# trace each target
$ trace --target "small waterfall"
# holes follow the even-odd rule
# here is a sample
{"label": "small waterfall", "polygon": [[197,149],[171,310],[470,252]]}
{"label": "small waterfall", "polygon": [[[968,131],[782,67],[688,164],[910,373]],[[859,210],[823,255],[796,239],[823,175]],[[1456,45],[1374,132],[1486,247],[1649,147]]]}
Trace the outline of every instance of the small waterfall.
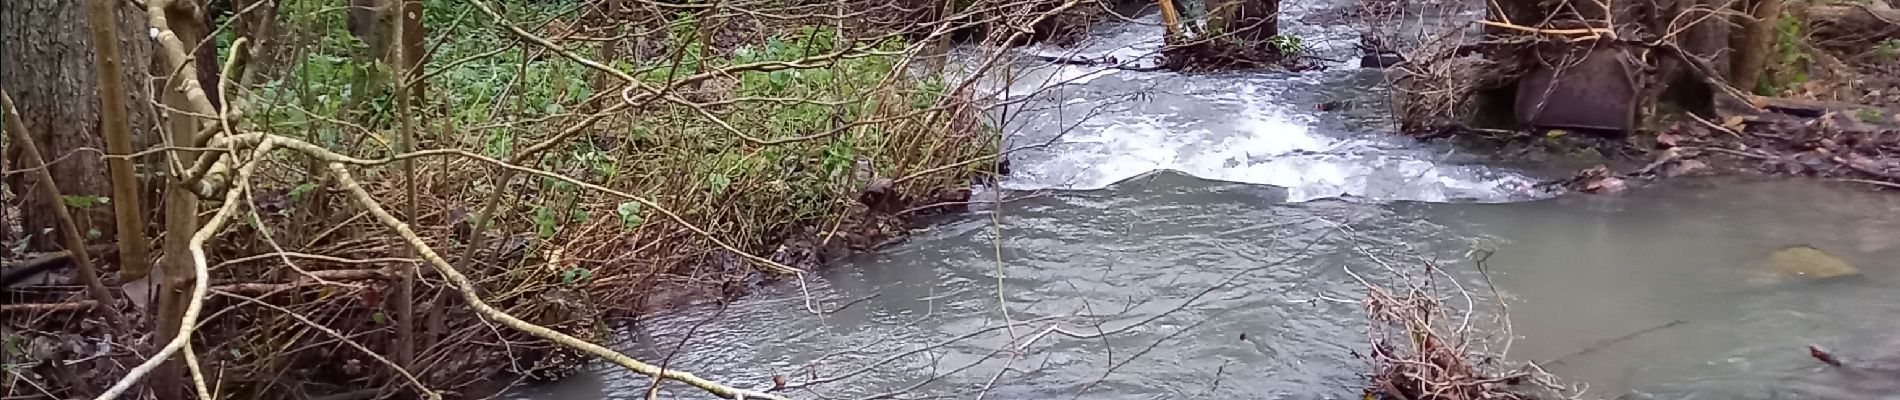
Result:
{"label": "small waterfall", "polygon": [[[1354,198],[1378,201],[1507,202],[1547,197],[1533,186],[1537,180],[1514,171],[1480,165],[1481,158],[1447,146],[1418,142],[1392,134],[1383,114],[1382,71],[1359,69],[1342,61],[1327,70],[1306,72],[1242,72],[1194,74],[1139,70],[1155,63],[1162,34],[1154,16],[1099,28],[1092,38],[1075,47],[1028,46],[1013,51],[1031,55],[1010,78],[991,81],[983,88],[996,104],[991,113],[1008,137],[1013,174],[1004,180],[1003,188],[1018,190],[1060,189],[1089,191],[1156,170],[1173,170],[1208,179],[1286,187],[1289,202],[1328,198]],[[1286,33],[1300,36],[1316,55],[1349,60],[1357,34],[1348,27],[1299,24],[1304,9],[1289,9],[1282,21]],[[1044,57],[1080,57],[1095,60],[1115,59],[1122,67],[1057,64],[1041,62]],[[1357,110],[1318,111],[1316,105],[1327,102],[1354,104]]]}

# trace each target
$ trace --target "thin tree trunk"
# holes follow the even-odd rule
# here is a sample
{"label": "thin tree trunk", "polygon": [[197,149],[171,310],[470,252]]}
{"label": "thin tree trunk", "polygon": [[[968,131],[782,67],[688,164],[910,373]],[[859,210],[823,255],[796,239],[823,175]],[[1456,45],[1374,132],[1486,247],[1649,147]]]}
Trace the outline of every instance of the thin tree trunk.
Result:
{"label": "thin tree trunk", "polygon": [[[102,86],[95,66],[94,41],[85,1],[61,0],[0,0],[0,49],[0,86],[14,96],[23,125],[46,158],[61,160],[51,165],[49,173],[56,178],[65,196],[122,196],[113,194],[106,173],[106,160],[81,148],[101,149],[109,147],[99,131],[102,100],[94,97]],[[110,10],[118,35],[113,40],[120,60],[132,60],[118,71],[121,82],[145,82],[153,45],[146,33],[145,12],[124,2],[115,2]],[[24,234],[33,235],[32,249],[49,250],[57,246],[57,238],[39,233],[57,227],[52,209],[62,202],[47,203],[38,196],[25,195],[40,180],[26,174],[9,178],[14,193],[23,195],[20,215]],[[150,106],[151,92],[141,89],[120,92],[130,97],[120,103],[135,148],[154,141],[150,134],[155,116]],[[116,225],[107,223],[112,207],[101,207],[90,210],[73,210],[81,229],[94,228],[107,238],[117,233]],[[131,198],[111,198],[117,203]]]}
{"label": "thin tree trunk", "polygon": [[[163,245],[165,255],[161,269],[156,323],[158,328],[153,343],[170,343],[184,322],[184,317],[191,301],[191,290],[195,282],[195,264],[190,251],[191,235],[199,229],[198,217],[199,201],[193,190],[182,182],[185,177],[173,172],[169,177],[165,195],[165,231]],[[153,11],[163,12],[165,20],[178,39],[187,46],[198,43],[205,37],[207,30],[202,24],[201,10],[190,1],[170,1],[168,6]],[[186,370],[181,357],[172,357],[154,371],[151,386],[158,400],[186,400],[189,385],[184,377]],[[200,84],[196,89],[203,89],[202,84],[191,79],[172,79],[173,85],[163,88],[163,103],[171,109],[204,111],[185,93],[191,84]],[[169,113],[166,126],[173,143],[194,143],[196,133],[201,125],[197,117],[183,113]],[[192,74],[203,68],[194,68],[197,62],[180,54],[163,54],[168,61],[162,65],[183,66],[179,74]],[[181,150],[167,152],[176,165],[192,165],[199,157],[198,152]],[[150,4],[156,8],[161,4]]]}
{"label": "thin tree trunk", "polygon": [[[948,65],[949,53],[952,47],[953,34],[946,32],[935,40],[930,51],[929,60],[931,69],[937,75],[942,76]],[[957,0],[943,0],[938,12],[937,18],[932,19],[940,23],[948,22],[955,17],[961,10],[956,9]]]}
{"label": "thin tree trunk", "polygon": [[1250,43],[1259,43],[1278,35],[1277,29],[1279,0],[1215,0],[1215,5],[1211,6],[1207,16],[1210,30],[1222,34],[1233,34],[1237,38]]}
{"label": "thin tree trunk", "polygon": [[416,102],[425,98],[426,84],[420,80],[423,71],[422,66],[426,63],[428,54],[424,43],[426,31],[423,22],[424,6],[422,0],[402,0],[402,14],[396,28],[401,42],[402,61],[399,65],[407,69],[408,83],[407,90]]}
{"label": "thin tree trunk", "polygon": [[[607,32],[608,35],[617,38],[601,43],[599,53],[600,61],[612,64],[621,57],[620,51],[623,44],[622,39],[617,37],[621,34],[620,29],[612,29]],[[592,81],[593,93],[604,93],[613,89],[612,87],[616,81],[613,76],[605,72],[596,71]],[[615,21],[622,13],[622,0],[603,0],[603,21]],[[596,96],[584,105],[582,110],[587,113],[591,113],[599,109],[599,106],[608,98]],[[619,24],[610,24],[617,27]]]}
{"label": "thin tree trunk", "polygon": [[1179,24],[1179,14],[1172,0],[1157,0],[1161,15],[1162,23],[1165,29],[1165,35],[1164,42],[1171,44],[1177,43],[1181,35]]}
{"label": "thin tree trunk", "polygon": [[[81,280],[87,288],[91,296],[99,305],[96,310],[107,319],[115,332],[129,333],[128,326],[115,307],[112,295],[104,285],[96,269],[92,264],[85,243],[85,238],[65,206],[53,207],[56,219],[59,223],[63,243],[77,267]],[[62,203],[58,187],[46,166],[46,161],[39,153],[31,135],[27,134],[10,96],[0,89],[0,112],[4,112],[4,120],[7,130],[13,139],[12,145],[21,147],[22,160],[28,168],[32,168],[43,182],[39,191],[48,202],[55,204]]]}
{"label": "thin tree trunk", "polygon": [[260,78],[265,79],[278,76],[285,67],[278,59],[278,49],[294,47],[288,45],[278,46],[277,24],[278,4],[276,0],[227,0],[232,2],[232,8],[240,14],[233,15],[232,30],[236,37],[249,38],[251,44],[245,48],[243,56],[246,65],[240,77],[233,78],[240,87],[247,87],[256,83]]}
{"label": "thin tree trunk", "polygon": [[[420,39],[413,48],[408,41],[410,37],[411,20],[420,21],[420,3],[412,0],[403,0],[404,15],[401,23],[395,24],[396,36],[402,38],[405,43],[397,47],[396,65],[403,70],[395,74],[394,96],[397,104],[396,111],[400,126],[397,153],[407,153],[414,150],[414,117],[411,113],[411,103],[415,100],[410,92],[417,76],[410,73],[420,57]],[[412,263],[406,263],[399,269],[400,281],[392,301],[396,311],[396,364],[408,369],[413,365],[415,353],[415,330],[414,293],[417,267]],[[413,222],[417,217],[417,177],[413,159],[406,159],[401,162],[405,177],[406,201],[403,205],[403,217]],[[407,248],[406,253],[411,257],[415,256],[413,248]],[[407,10],[412,2],[416,7],[416,11]]]}
{"label": "thin tree trunk", "polygon": [[[133,150],[131,127],[128,119],[126,100],[128,96],[123,76],[123,63],[117,40],[119,34],[114,10],[117,2],[110,0],[88,0],[88,21],[93,41],[101,120],[100,130],[105,139],[108,155],[129,156]],[[143,278],[149,274],[150,266],[147,262],[147,244],[144,234],[144,225],[140,186],[135,174],[133,162],[130,158],[114,158],[106,160],[110,172],[115,222],[120,249],[120,282],[127,282]]]}
{"label": "thin tree trunk", "polygon": [[1775,32],[1782,9],[1782,0],[1756,0],[1744,3],[1752,6],[1750,13],[1752,19],[1742,22],[1743,31],[1734,44],[1736,54],[1730,67],[1730,79],[1735,87],[1744,91],[1755,91],[1773,50]]}

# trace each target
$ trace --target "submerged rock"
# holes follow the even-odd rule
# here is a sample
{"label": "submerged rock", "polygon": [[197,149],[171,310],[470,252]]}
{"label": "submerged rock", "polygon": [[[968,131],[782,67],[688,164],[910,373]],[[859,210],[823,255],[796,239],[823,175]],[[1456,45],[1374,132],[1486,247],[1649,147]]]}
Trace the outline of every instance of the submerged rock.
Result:
{"label": "submerged rock", "polygon": [[1769,261],[1773,270],[1780,275],[1791,277],[1799,277],[1813,279],[1821,279],[1857,275],[1861,272],[1846,262],[1821,250],[1808,246],[1794,246],[1779,250],[1771,255]]}

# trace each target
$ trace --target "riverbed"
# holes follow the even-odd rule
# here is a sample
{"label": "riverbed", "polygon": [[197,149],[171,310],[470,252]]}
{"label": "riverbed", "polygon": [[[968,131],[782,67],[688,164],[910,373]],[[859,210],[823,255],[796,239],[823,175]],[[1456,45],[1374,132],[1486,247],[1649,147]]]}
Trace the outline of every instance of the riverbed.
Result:
{"label": "riverbed", "polygon": [[[1015,105],[994,113],[1010,135],[1012,174],[988,192],[996,199],[911,236],[907,241],[799,279],[771,283],[729,304],[708,302],[630,324],[612,344],[630,355],[740,387],[769,388],[775,375],[787,378],[794,398],[878,398],[1119,399],[1208,398],[1359,399],[1368,379],[1365,284],[1388,284],[1437,264],[1447,288],[1464,288],[1447,305],[1473,311],[1472,324],[1487,332],[1508,361],[1538,363],[1591,398],[1803,399],[1900,399],[1900,386],[1840,374],[1809,357],[1806,346],[1819,345],[1865,366],[1900,362],[1900,197],[1833,182],[1737,177],[1682,178],[1616,195],[1555,194],[1534,187],[1545,175],[1455,147],[1395,137],[1376,108],[1339,112],[1312,108],[1323,101],[1378,99],[1381,73],[1350,68],[1298,73],[1173,74],[1063,65],[1041,67],[989,87],[987,94]],[[530,399],[644,399],[652,380],[601,364],[560,382],[520,388],[504,397]],[[1156,27],[1137,23],[1108,27],[1081,49],[1023,49],[1136,59],[1152,54]],[[1776,251],[1807,246],[1850,265],[1859,273],[1823,279],[1777,270],[1770,262]],[[1326,49],[1324,38],[1350,36],[1336,27],[1290,26]],[[659,386],[663,398],[705,396],[678,383]]]}

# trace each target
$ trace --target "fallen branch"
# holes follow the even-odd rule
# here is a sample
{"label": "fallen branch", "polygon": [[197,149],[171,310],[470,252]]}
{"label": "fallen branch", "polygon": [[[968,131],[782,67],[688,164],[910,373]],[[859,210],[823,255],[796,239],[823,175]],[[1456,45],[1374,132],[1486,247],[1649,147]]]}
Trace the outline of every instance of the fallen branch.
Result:
{"label": "fallen branch", "polygon": [[416,263],[422,261],[417,259],[409,258],[387,257],[362,259],[352,259],[316,254],[283,251],[259,254],[223,261],[210,268],[214,270],[220,269],[226,266],[239,264],[247,262],[276,258],[297,258],[352,265],[386,263]]}
{"label": "fallen branch", "polygon": [[1866,184],[1892,189],[1900,189],[1900,183],[1864,179],[1844,178],[1836,178],[1835,181]]}
{"label": "fallen branch", "polygon": [[1773,158],[1770,156],[1744,151],[1715,147],[1696,147],[1686,146],[1682,149],[1688,150],[1716,152],[1735,156],[1759,160],[1767,160]]}
{"label": "fallen branch", "polygon": [[1809,21],[1814,21],[1816,32],[1837,31],[1843,33],[1851,33],[1877,41],[1881,39],[1900,36],[1900,10],[1882,7],[1877,8],[1864,5],[1818,5],[1809,7],[1805,11]]}
{"label": "fallen branch", "polygon": [[98,304],[95,300],[83,300],[74,302],[58,303],[5,304],[0,306],[0,314],[17,313],[50,312],[81,311],[90,309]]}
{"label": "fallen branch", "polygon": [[1545,366],[1563,364],[1568,358],[1576,356],[1591,353],[1610,346],[1653,332],[1683,324],[1689,322],[1685,320],[1673,320],[1673,321],[1613,338],[1601,340],[1595,343],[1590,346],[1568,354],[1554,358],[1544,363]]}
{"label": "fallen branch", "polygon": [[291,282],[279,283],[236,283],[213,286],[210,290],[215,292],[237,294],[256,295],[310,286],[321,286],[334,285],[338,281],[386,280],[390,278],[387,272],[380,270],[328,270],[310,271],[306,274],[299,276]]}
{"label": "fallen branch", "polygon": [[1502,22],[1479,20],[1478,23],[1483,25],[1501,28],[1555,36],[1588,36],[1579,38],[1568,38],[1572,40],[1606,38],[1614,40],[1618,37],[1612,29],[1596,28],[1552,29],[1534,28]]}

